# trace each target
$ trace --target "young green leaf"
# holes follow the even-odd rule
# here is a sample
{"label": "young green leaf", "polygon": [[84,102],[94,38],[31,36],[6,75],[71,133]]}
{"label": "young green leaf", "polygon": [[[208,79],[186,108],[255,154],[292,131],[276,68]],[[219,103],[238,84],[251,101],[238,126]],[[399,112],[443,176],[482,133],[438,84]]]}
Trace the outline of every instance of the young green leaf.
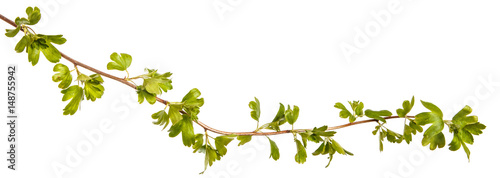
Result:
{"label": "young green leaf", "polygon": [[384,117],[389,116],[393,115],[392,114],[391,112],[387,110],[375,111],[369,109],[365,111],[365,115],[370,118],[372,118],[380,121],[384,123],[386,123],[386,121]]}
{"label": "young green leaf", "polygon": [[157,70],[147,69],[146,69],[149,73],[143,76],[144,81],[143,84],[146,90],[150,93],[158,95],[162,94],[162,91],[167,92],[167,91],[172,89],[172,81],[168,78],[173,74],[169,72],[162,74],[157,73]]}
{"label": "young green leaf", "polygon": [[183,102],[185,107],[199,107],[203,106],[204,102],[204,100],[203,98],[199,98],[197,97],[201,96],[201,92],[196,88],[193,88],[183,97],[182,102]]}
{"label": "young green leaf", "polygon": [[255,100],[256,101],[253,101],[249,102],[249,107],[252,111],[250,113],[251,116],[254,120],[259,121],[260,115],[260,104],[259,100],[255,97],[254,96]]}
{"label": "young green leaf", "polygon": [[279,128],[278,122],[271,122],[269,123],[263,124],[262,126],[258,128],[258,130],[265,129],[277,131],[280,131],[280,126]]}
{"label": "young green leaf", "polygon": [[450,127],[450,132],[452,132],[454,136],[453,139],[449,145],[449,149],[452,151],[456,151],[461,147],[463,147],[468,159],[470,160],[470,151],[466,145],[466,143],[473,144],[474,140],[473,135],[478,135],[482,134],[482,130],[486,128],[486,126],[478,122],[477,116],[467,116],[472,112],[472,108],[466,105],[462,110],[457,113],[453,118],[451,124],[447,125]]}
{"label": "young green leaf", "polygon": [[363,102],[359,102],[359,104],[355,107],[354,111],[355,115],[360,116],[364,115],[363,114],[363,110],[364,106]]}
{"label": "young green leaf", "polygon": [[91,75],[90,75],[88,80],[83,81],[84,83],[84,90],[87,100],[95,101],[97,98],[101,98],[104,92],[104,88],[101,84],[103,83],[103,81],[102,77],[98,74],[93,74]]}
{"label": "young green leaf", "polygon": [[388,141],[392,143],[401,143],[403,139],[403,136],[400,134],[388,129],[386,129],[387,136],[386,134],[386,136]]}
{"label": "young green leaf", "polygon": [[342,103],[338,102],[333,106],[336,108],[340,109],[341,111],[339,113],[339,117],[344,118],[349,118],[349,120],[351,123],[355,121],[356,119],[356,117],[349,111],[347,109]]}
{"label": "young green leaf", "polygon": [[272,122],[276,122],[279,124],[277,125],[281,125],[285,123],[286,123],[285,114],[285,108],[283,104],[281,103],[280,102],[280,107],[275,117]]}
{"label": "young green leaf", "polygon": [[23,52],[26,47],[30,41],[30,38],[27,36],[23,36],[20,41],[16,44],[15,49],[16,52],[19,53]]}
{"label": "young green leaf", "polygon": [[161,110],[151,115],[152,118],[156,120],[153,124],[162,126],[163,124],[164,126],[165,127],[161,130],[163,130],[168,126],[169,122],[169,117],[167,113],[166,114],[165,110]]}
{"label": "young green leaf", "polygon": [[202,134],[196,134],[195,137],[195,142],[192,147],[194,149],[193,153],[195,153],[201,149],[203,145],[204,141],[204,135]]}
{"label": "young green leaf", "polygon": [[38,63],[40,55],[40,48],[38,44],[38,41],[35,41],[27,46],[28,59],[30,63],[31,61],[32,66],[34,66]]}
{"label": "young green leaf", "polygon": [[168,113],[169,117],[172,122],[172,124],[176,124],[179,121],[183,119],[183,117],[180,113],[180,110],[182,110],[182,105],[178,104],[175,104],[171,103],[169,108]]}
{"label": "young green leaf", "polygon": [[66,101],[70,99],[72,99],[71,100],[63,110],[64,111],[63,114],[66,115],[73,115],[78,110],[81,100],[83,100],[83,90],[80,86],[76,85],[74,85],[70,87],[61,91],[62,94],[64,94],[62,100],[62,101]]}
{"label": "young green leaf", "polygon": [[40,38],[44,39],[47,44],[49,42],[60,45],[64,44],[67,41],[64,37],[63,39],[63,35],[49,35],[37,34],[37,37]]}
{"label": "young green leaf", "polygon": [[59,72],[52,76],[52,80],[55,82],[60,82],[58,86],[59,88],[64,89],[68,87],[69,87],[72,82],[72,76],[69,69],[66,65],[59,63],[55,65],[53,69],[54,72]]}
{"label": "young green leaf", "polygon": [[42,53],[43,53],[47,60],[48,60],[53,63],[56,63],[60,61],[61,55],[59,51],[50,43],[46,43],[47,46],[49,46],[45,48],[41,48]]}
{"label": "young green leaf", "polygon": [[216,148],[221,157],[225,155],[227,153],[227,149],[226,146],[234,139],[233,137],[225,136],[219,136],[214,139],[215,141]]}
{"label": "young green leaf", "polygon": [[221,157],[217,152],[217,151],[210,146],[206,146],[206,150],[205,165],[205,170],[199,174],[203,174],[207,167],[207,165],[212,166],[215,161],[221,159]]}
{"label": "young green leaf", "polygon": [[434,150],[437,148],[435,147],[443,148],[445,145],[445,138],[443,133],[441,132],[438,133],[438,134],[432,137],[424,137],[424,139],[422,141],[422,145],[426,146],[426,145],[430,144],[430,150]]}
{"label": "young green leaf", "polygon": [[288,110],[285,113],[285,117],[287,121],[290,125],[293,125],[296,121],[298,119],[299,113],[299,107],[294,105],[294,107],[292,111],[289,106]]}
{"label": "young green leaf", "polygon": [[130,66],[132,61],[132,57],[128,54],[124,53],[119,54],[115,52],[110,55],[110,59],[113,61],[107,64],[107,69],[110,70],[115,70],[124,71]]}
{"label": "young green leaf", "polygon": [[239,135],[241,136],[237,136],[237,140],[238,140],[241,142],[237,145],[239,146],[243,145],[251,141],[252,137],[251,135]]}
{"label": "young green leaf", "polygon": [[307,154],[305,148],[299,140],[295,139],[294,141],[295,141],[297,149],[297,152],[295,156],[295,161],[300,164],[302,164],[306,162]]}
{"label": "young green leaf", "polygon": [[383,141],[386,136],[386,132],[383,130],[382,129],[379,133],[379,149],[381,153],[383,150]]}
{"label": "young green leaf", "polygon": [[440,148],[442,147],[445,140],[444,139],[444,135],[442,135],[441,131],[443,130],[444,126],[443,115],[441,111],[438,107],[431,103],[423,101],[421,101],[423,106],[425,107],[431,111],[432,112],[424,112],[420,113],[415,116],[415,123],[419,125],[433,124],[424,132],[424,137],[422,140],[422,146],[426,146],[430,143],[432,143],[431,147],[431,150],[435,149],[437,144]]}
{"label": "young green leaf", "polygon": [[331,145],[335,151],[339,153],[340,154],[345,155],[347,154],[343,148],[342,148],[340,144],[338,144],[335,140],[331,139],[329,139],[331,143]]}
{"label": "young green leaf", "polygon": [[144,99],[145,97],[148,102],[148,103],[153,104],[156,102],[156,95],[150,93],[146,91],[142,85],[140,85],[136,87],[136,91],[138,95],[138,101],[141,105],[144,101]]}
{"label": "young green leaf", "polygon": [[23,24],[29,25],[30,21],[29,23],[29,20],[23,17],[23,18],[18,17],[15,19],[15,23],[17,26],[21,26]]}
{"label": "young green leaf", "polygon": [[404,107],[401,109],[402,108],[398,109],[397,108],[397,113],[399,117],[406,117],[406,115],[410,112],[414,105],[414,97],[412,97],[411,102],[407,100],[404,101],[402,105]]}
{"label": "young green leaf", "polygon": [[195,144],[195,138],[193,126],[192,121],[187,115],[183,115],[183,119],[172,126],[169,130],[170,133],[169,134],[170,137],[175,137],[181,132],[182,132],[182,136],[183,144],[188,147],[193,146],[191,145]]}
{"label": "young green leaf", "polygon": [[273,130],[276,131],[280,131],[280,125],[282,125],[287,122],[285,116],[285,108],[283,104],[281,103],[280,102],[280,107],[275,117],[272,122],[264,124],[260,127],[259,128],[258,130],[265,129]]}
{"label": "young green leaf", "polygon": [[20,26],[19,26],[15,29],[6,29],[6,31],[5,35],[8,37],[13,37],[17,35],[20,30]]}
{"label": "young green leaf", "polygon": [[423,128],[419,125],[414,122],[414,120],[410,119],[408,119],[410,123],[407,125],[405,124],[404,132],[403,136],[405,141],[409,144],[412,140],[412,133],[414,136],[417,132],[422,132],[423,130]]}
{"label": "young green leaf", "polygon": [[30,25],[34,25],[38,23],[41,18],[41,16],[40,9],[37,7],[31,8],[33,7],[28,7],[26,10],[27,16],[28,14],[28,21],[30,22],[25,24]]}
{"label": "young green leaf", "polygon": [[267,137],[270,143],[270,147],[271,151],[270,158],[272,157],[276,162],[280,157],[279,149],[276,143],[268,137]]}
{"label": "young green leaf", "polygon": [[313,134],[311,131],[305,131],[307,132],[303,132],[299,134],[301,137],[302,142],[305,148],[307,148],[307,143],[309,136]]}

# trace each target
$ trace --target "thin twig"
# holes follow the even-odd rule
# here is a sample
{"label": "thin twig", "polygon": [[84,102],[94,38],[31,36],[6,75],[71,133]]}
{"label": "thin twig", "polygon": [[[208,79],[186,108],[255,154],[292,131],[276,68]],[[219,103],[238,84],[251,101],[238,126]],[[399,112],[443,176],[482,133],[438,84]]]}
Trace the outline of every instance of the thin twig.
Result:
{"label": "thin twig", "polygon": [[[243,135],[262,136],[275,135],[291,133],[293,130],[286,130],[271,132],[232,132],[222,131],[211,127],[203,123],[198,120],[193,121],[204,129],[218,134],[225,135]],[[60,52],[62,57],[76,66],[79,66],[88,70],[96,73],[113,80],[117,81],[126,85],[136,90],[136,85],[126,80],[104,72],[82,63],[68,56],[62,52]],[[327,131],[328,130],[335,130],[355,125],[372,122],[376,122],[379,120],[373,119],[358,121],[346,124],[336,126],[328,127]],[[14,21],[11,20],[0,14],[0,19],[17,28],[17,26]],[[155,97],[157,101],[165,105],[169,102],[165,100],[158,97]],[[298,133],[304,132],[308,130],[313,130],[311,129],[294,129],[293,132]],[[389,116],[383,118],[387,119],[392,119],[401,118],[398,116]],[[181,110],[182,115],[187,113]],[[414,116],[406,116],[410,118],[414,118]]]}

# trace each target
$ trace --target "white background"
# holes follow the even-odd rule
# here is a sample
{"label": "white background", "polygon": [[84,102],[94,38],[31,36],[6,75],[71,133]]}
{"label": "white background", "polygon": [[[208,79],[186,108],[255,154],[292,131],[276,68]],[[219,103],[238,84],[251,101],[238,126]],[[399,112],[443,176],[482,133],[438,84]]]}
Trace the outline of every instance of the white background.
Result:
{"label": "white background", "polygon": [[[396,0],[372,1],[366,0],[338,1],[290,1],[285,0],[263,1],[236,0],[178,1],[105,1],[43,0],[39,1],[1,1],[0,14],[13,19],[18,16],[25,16],[25,7],[37,5],[42,9],[42,21],[34,28],[37,33],[62,34],[68,39],[67,43],[57,48],[74,58],[102,70],[110,60],[109,55],[114,52],[127,53],[133,56],[131,75],[140,75],[145,67],[173,72],[174,89],[161,97],[176,102],[192,88],[198,88],[206,100],[200,114],[200,120],[215,128],[228,131],[252,131],[256,124],[249,116],[248,102],[255,96],[261,100],[262,123],[272,120],[280,102],[299,106],[301,110],[296,128],[343,124],[348,121],[339,118],[333,103],[361,99],[367,109],[389,109],[394,113],[403,101],[413,97],[439,105],[449,119],[465,104],[471,105],[480,121],[488,126],[483,135],[476,137],[469,164],[463,149],[452,153],[447,147],[432,152],[420,145],[421,133],[410,145],[385,143],[385,152],[378,152],[378,137],[371,134],[375,124],[366,124],[340,130],[334,138],[346,149],[354,153],[353,157],[335,155],[330,168],[324,168],[327,162],[326,156],[310,156],[318,145],[309,143],[307,162],[302,166],[294,162],[295,148],[292,135],[273,136],[280,149],[281,159],[277,161],[269,159],[269,143],[264,139],[256,139],[243,147],[237,147],[236,141],[230,144],[228,154],[210,168],[202,175],[204,155],[191,153],[192,149],[183,146],[180,138],[168,138],[168,132],[152,124],[151,114],[163,108],[161,104],[137,104],[133,89],[105,78],[105,95],[94,103],[84,100],[81,110],[73,116],[62,116],[65,104],[56,83],[51,81],[53,64],[41,57],[39,64],[33,67],[28,63],[26,53],[18,54],[13,50],[16,42],[2,35],[0,39],[0,54],[2,81],[6,83],[6,64],[18,64],[19,149],[17,171],[6,169],[7,129],[5,122],[0,125],[2,158],[0,177],[58,177],[53,165],[67,166],[61,177],[294,177],[314,175],[348,177],[492,177],[497,174],[498,119],[500,74],[498,65],[500,42],[498,1],[468,1]],[[97,131],[103,134],[102,142],[95,142],[81,159],[68,164],[66,158],[82,145],[90,141],[83,133]],[[371,13],[389,12],[397,8],[383,26]],[[340,47],[344,42],[359,49],[347,59]],[[369,42],[356,46],[354,38],[367,31],[368,25]],[[389,122],[390,128],[401,133],[403,124],[401,119]],[[410,114],[426,111],[418,101]],[[6,96],[1,94],[2,108],[6,108]],[[13,28],[4,22],[0,22],[0,29]],[[445,127],[447,142],[451,141],[451,135]],[[110,71],[114,75],[125,76],[124,72]],[[100,129],[102,123],[109,124],[110,129]],[[197,132],[203,131],[195,126]]]}

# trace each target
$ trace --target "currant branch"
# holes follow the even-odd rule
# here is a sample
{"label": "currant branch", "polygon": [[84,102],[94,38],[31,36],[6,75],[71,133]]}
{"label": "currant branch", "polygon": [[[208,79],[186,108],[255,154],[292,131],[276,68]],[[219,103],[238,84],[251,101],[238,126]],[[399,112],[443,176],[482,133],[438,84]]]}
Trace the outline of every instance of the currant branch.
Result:
{"label": "currant branch", "polygon": [[[63,45],[67,40],[61,35],[49,35],[37,34],[30,26],[37,24],[41,18],[40,9],[36,7],[28,7],[26,11],[28,18],[17,17],[14,22],[0,14],[0,19],[16,28],[14,29],[7,29],[5,35],[9,37],[15,37],[21,30],[24,35],[15,47],[15,51],[19,53],[26,51],[28,55],[28,61],[34,66],[38,63],[41,51],[49,62],[56,63],[52,71],[57,72],[52,77],[53,82],[58,82],[64,101],[70,100],[63,110],[63,115],[74,115],[79,108],[80,104],[85,98],[93,102],[102,97],[104,93],[103,80],[102,76],[122,83],[136,90],[140,104],[146,101],[151,104],[158,102],[165,105],[164,109],[152,114],[153,123],[166,129],[171,122],[171,126],[168,131],[170,137],[175,137],[182,133],[182,140],[184,145],[193,148],[194,152],[205,153],[205,170],[217,160],[221,159],[227,152],[226,146],[236,138],[239,142],[238,147],[251,141],[252,136],[266,136],[270,143],[271,153],[269,157],[277,161],[280,157],[278,145],[268,136],[283,134],[292,134],[298,150],[294,160],[300,164],[305,163],[307,156],[306,150],[308,141],[321,144],[311,155],[328,155],[329,162],[326,167],[329,166],[334,154],[353,155],[334,140],[335,130],[360,124],[373,122],[377,122],[373,135],[379,134],[379,150],[383,152],[383,143],[384,139],[392,143],[400,143],[404,140],[409,144],[412,140],[412,136],[424,131],[421,126],[430,125],[423,134],[422,145],[427,146],[432,150],[445,147],[445,138],[442,132],[446,124],[454,137],[449,144],[450,151],[455,151],[463,147],[470,161],[470,151],[466,144],[473,144],[473,135],[480,135],[486,126],[478,122],[478,116],[470,116],[472,109],[467,105],[450,120],[443,120],[443,112],[432,103],[421,101],[422,105],[430,111],[420,113],[414,116],[408,115],[415,103],[414,97],[410,100],[405,100],[400,108],[396,110],[397,116],[386,110],[376,111],[364,108],[363,102],[355,101],[349,101],[350,110],[341,103],[335,103],[334,107],[340,109],[339,118],[349,119],[349,123],[332,127],[325,126],[308,129],[294,129],[294,124],[298,119],[300,111],[299,107],[288,105],[287,110],[282,103],[275,117],[271,122],[260,125],[260,100],[249,101],[250,115],[257,122],[255,130],[250,132],[232,132],[222,131],[211,127],[198,120],[198,115],[204,103],[200,90],[195,88],[189,91],[180,102],[170,102],[159,97],[163,93],[173,89],[170,78],[171,72],[160,73],[155,69],[145,69],[145,73],[131,78],[127,68],[132,64],[132,56],[125,53],[112,53],[110,57],[111,61],[107,65],[107,70],[117,70],[126,72],[126,76],[122,78],[112,75],[82,63],[59,51],[53,44]],[[403,135],[388,129],[385,125],[388,119],[404,118],[404,131]],[[62,57],[75,66],[71,72],[67,66],[59,62]],[[204,133],[194,134],[193,122],[204,129]],[[292,130],[281,130],[280,126],[286,123],[291,124]],[[95,73],[87,75],[78,70],[78,66]],[[72,71],[76,71],[76,85],[71,85],[74,81]],[[137,85],[133,80],[143,79],[142,85]],[[220,135],[216,137],[209,136],[208,131]],[[357,118],[367,117],[372,119],[357,121]],[[213,140],[213,146],[209,139]]]}

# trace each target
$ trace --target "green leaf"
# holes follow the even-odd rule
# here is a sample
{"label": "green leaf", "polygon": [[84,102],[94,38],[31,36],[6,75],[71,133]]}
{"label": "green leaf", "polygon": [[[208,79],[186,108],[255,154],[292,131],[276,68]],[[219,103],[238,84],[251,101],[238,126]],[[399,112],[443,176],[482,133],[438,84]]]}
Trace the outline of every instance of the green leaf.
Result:
{"label": "green leaf", "polygon": [[138,95],[138,101],[140,104],[143,103],[145,97],[148,102],[148,103],[153,104],[156,102],[156,95],[150,93],[145,90],[145,88],[141,85],[140,85],[136,87],[136,91]]}
{"label": "green leaf", "polygon": [[185,107],[199,107],[203,106],[204,102],[204,100],[205,99],[201,98],[198,99],[199,96],[201,96],[201,92],[196,88],[193,88],[183,97],[182,102],[183,102]]}
{"label": "green leaf", "polygon": [[299,140],[295,139],[296,146],[297,148],[297,152],[295,156],[295,161],[300,164],[302,164],[306,162],[307,154],[305,148]]}
{"label": "green leaf", "polygon": [[272,157],[276,162],[280,157],[279,148],[278,148],[276,143],[268,137],[268,139],[270,143],[271,151],[270,158]]}
{"label": "green leaf", "polygon": [[324,142],[311,154],[315,156],[322,154],[327,154],[323,152],[325,152],[325,143],[327,142]]}
{"label": "green leaf", "polygon": [[109,62],[107,65],[107,69],[110,70],[115,70],[124,71],[130,66],[132,61],[132,57],[128,54],[124,53],[120,53],[120,55],[117,53],[115,52],[110,55],[110,59],[114,62]]}
{"label": "green leaf", "polygon": [[280,126],[279,128],[278,122],[271,122],[269,123],[264,124],[257,130],[265,129],[277,131],[280,131]]}
{"label": "green leaf", "polygon": [[414,98],[413,96],[411,102],[407,100],[404,101],[402,105],[404,107],[401,109],[397,109],[397,113],[399,117],[406,117],[406,115],[410,112],[414,105]]}
{"label": "green leaf", "polygon": [[307,131],[305,132],[299,133],[299,134],[301,137],[302,142],[305,148],[307,148],[307,145],[308,137],[313,134],[312,133],[311,131]]}
{"label": "green leaf", "polygon": [[383,141],[386,135],[385,136],[384,132],[380,131],[382,132],[379,132],[379,149],[381,153],[383,150]]}
{"label": "green leaf", "polygon": [[17,35],[20,30],[20,26],[19,26],[15,29],[6,29],[6,31],[5,35],[8,37],[13,37]]}
{"label": "green leaf", "polygon": [[435,149],[437,144],[441,149],[444,141],[444,137],[441,131],[443,130],[444,126],[443,115],[441,111],[438,107],[431,103],[423,101],[421,101],[424,106],[425,107],[431,111],[432,112],[424,112],[420,113],[415,116],[415,123],[419,125],[433,124],[424,132],[424,137],[422,141],[422,146],[426,146],[430,143],[434,143],[430,146],[431,150]]}
{"label": "green leaf", "polygon": [[199,148],[202,148],[204,141],[204,135],[202,134],[196,134],[195,137],[195,142],[192,147],[194,149],[193,153],[195,153],[201,149]]}
{"label": "green leaf", "polygon": [[23,36],[20,41],[16,44],[15,49],[16,52],[19,53],[23,52],[26,47],[28,44],[30,40],[28,36]]}
{"label": "green leaf", "polygon": [[182,120],[173,125],[169,130],[170,133],[169,134],[170,137],[176,137],[181,131],[182,133],[182,137],[183,143],[184,145],[189,147],[195,144],[195,138],[193,126],[192,121],[187,115],[184,115]]}
{"label": "green leaf", "polygon": [[364,106],[363,102],[359,102],[359,104],[355,107],[354,111],[355,115],[360,116],[364,115],[363,114],[363,110]]}
{"label": "green leaf", "polygon": [[378,120],[384,123],[386,123],[386,121],[384,117],[389,116],[393,115],[392,114],[391,112],[387,110],[375,111],[369,109],[365,111],[365,116]]}
{"label": "green leaf", "polygon": [[453,138],[450,144],[449,143],[449,147],[450,145],[449,150],[454,151],[458,150],[461,146],[462,141],[460,139],[458,135],[459,134],[454,134]]}
{"label": "green leaf", "polygon": [[468,106],[466,106],[456,114],[452,119],[452,123],[454,124],[460,129],[464,127],[469,124],[477,123],[478,119],[477,116],[466,116],[468,115],[472,112],[472,108]]}
{"label": "green leaf", "polygon": [[281,125],[285,123],[286,123],[285,114],[285,108],[283,104],[281,103],[280,102],[280,107],[275,117],[272,122],[276,122],[279,124],[277,125]]}
{"label": "green leaf", "polygon": [[386,135],[388,141],[392,143],[401,143],[403,139],[403,136],[402,135],[395,132],[391,130],[387,129],[386,128],[387,135],[387,137]]}
{"label": "green leaf", "polygon": [[98,74],[94,74],[90,75],[88,80],[84,81],[84,90],[87,100],[95,101],[97,98],[101,98],[104,92],[104,88],[101,84],[103,83],[103,81],[102,77]]}
{"label": "green leaf", "polygon": [[409,144],[412,140],[412,135],[414,135],[418,132],[422,132],[423,130],[423,128],[415,123],[414,120],[408,119],[409,121],[409,125],[407,125],[405,124],[404,132],[403,136],[405,141]]}
{"label": "green leaf", "polygon": [[342,103],[338,102],[333,106],[336,108],[340,109],[341,111],[339,113],[339,117],[344,118],[349,118],[349,119],[351,123],[355,121],[355,117],[351,114],[351,112],[347,110],[347,109]]}
{"label": "green leaf", "polygon": [[289,107],[288,109],[285,113],[285,117],[287,121],[290,125],[293,125],[296,121],[298,119],[299,113],[299,107],[294,105],[294,107],[292,111]]}
{"label": "green leaf", "polygon": [[[328,128],[328,126],[324,125],[326,126],[323,126],[319,128],[314,127],[311,132],[313,133],[308,137],[310,138],[314,138],[315,136],[319,136],[328,137],[335,136],[333,135],[337,132],[333,131],[326,131]],[[315,141],[311,139],[309,139],[312,141]]]}
{"label": "green leaf", "polygon": [[251,141],[252,137],[251,135],[239,135],[241,136],[237,136],[237,140],[238,140],[241,142],[237,145],[239,146],[243,145]]}
{"label": "green leaf", "polygon": [[208,166],[212,166],[215,161],[221,159],[221,157],[213,147],[209,145],[203,145],[202,148],[205,148],[205,167],[204,171],[199,174],[203,174],[206,170]]}
{"label": "green leaf", "polygon": [[152,118],[156,120],[153,124],[162,126],[163,124],[164,126],[165,127],[161,130],[163,130],[168,126],[170,119],[169,121],[169,117],[165,110],[161,110],[151,115]]}
{"label": "green leaf", "polygon": [[276,131],[280,131],[280,125],[281,125],[287,122],[285,116],[285,108],[283,104],[281,103],[280,102],[280,107],[275,117],[272,122],[264,124],[260,127],[259,128],[258,130],[265,129],[273,130]]}
{"label": "green leaf", "polygon": [[249,102],[249,107],[252,111],[250,113],[251,116],[254,120],[259,121],[261,111],[260,113],[260,104],[259,100],[255,97],[254,96],[255,100],[256,101],[253,101]]}
{"label": "green leaf", "polygon": [[88,80],[91,80],[92,78],[84,74],[80,74],[78,75],[76,80],[82,82],[84,82]]}
{"label": "green leaf", "polygon": [[15,20],[16,25],[19,26],[23,24],[25,24],[29,25],[30,21],[29,23],[29,20],[23,17],[24,18],[17,17]]}
{"label": "green leaf", "polygon": [[467,131],[474,135],[479,135],[483,133],[482,130],[483,130],[487,127],[486,126],[478,122],[476,123],[467,125],[463,127],[463,130]]}
{"label": "green leaf", "polygon": [[39,59],[40,53],[41,52],[37,44],[35,43],[33,43],[27,46],[28,58],[29,62],[33,63],[32,64],[32,66],[34,66],[38,63]]}
{"label": "green leaf", "polygon": [[182,111],[182,105],[176,104],[172,104],[172,103],[168,106],[170,106],[168,112],[169,117],[172,122],[172,124],[176,124],[179,121],[183,119],[183,117],[180,112],[181,109]]}
{"label": "green leaf", "polygon": [[339,117],[343,118],[347,118],[348,116],[352,115],[342,103],[338,102],[336,103],[335,103],[334,107],[339,109],[342,111],[339,113]]}
{"label": "green leaf", "polygon": [[430,150],[435,150],[437,146],[438,147],[441,148],[445,146],[445,138],[443,133],[441,132],[438,133],[438,134],[432,137],[424,137],[424,139],[422,141],[422,145],[426,146],[427,145],[430,143]]}
{"label": "green leaf", "polygon": [[330,141],[332,145],[333,149],[335,149],[335,151],[341,154],[346,155],[346,154],[345,150],[341,147],[342,146],[335,141],[336,140],[330,139]]}
{"label": "green leaf", "polygon": [[470,162],[470,151],[467,146],[463,141],[462,143],[462,147],[463,145],[464,150],[466,153],[468,159]]}
{"label": "green leaf", "polygon": [[215,141],[216,148],[220,156],[224,156],[227,152],[226,146],[231,142],[234,138],[227,136],[219,136],[214,139]]}
{"label": "green leaf", "polygon": [[46,42],[49,42],[60,45],[64,44],[67,41],[64,37],[63,39],[63,35],[49,35],[37,34],[38,37],[41,38],[45,39]]}
{"label": "green leaf", "polygon": [[59,63],[55,65],[53,69],[54,72],[59,72],[52,76],[52,80],[55,82],[60,82],[58,86],[59,88],[64,89],[68,87],[69,87],[72,82],[72,76],[69,69],[66,65]]}
{"label": "green leaf", "polygon": [[50,43],[46,43],[46,44],[48,47],[40,49],[46,58],[48,60],[53,63],[56,63],[60,61],[61,55],[59,51]]}
{"label": "green leaf", "polygon": [[157,73],[157,70],[146,69],[149,73],[143,76],[144,81],[143,84],[148,92],[157,95],[162,94],[162,91],[167,92],[167,91],[172,89],[172,81],[168,78],[173,74],[169,72],[162,74]]}
{"label": "green leaf", "polygon": [[76,85],[74,85],[70,87],[61,91],[62,94],[64,94],[62,100],[62,101],[66,101],[70,99],[72,99],[71,100],[63,110],[64,111],[63,114],[66,115],[73,115],[78,110],[81,100],[83,100],[83,90],[80,86]]}
{"label": "green leaf", "polygon": [[38,23],[41,18],[41,16],[40,9],[37,7],[31,8],[33,7],[28,7],[26,10],[27,16],[28,14],[28,21],[30,22],[25,24],[30,25],[34,25]]}
{"label": "green leaf", "polygon": [[466,105],[462,110],[457,113],[452,119],[451,123],[447,122],[447,124],[450,128],[450,132],[455,136],[449,145],[449,149],[453,151],[457,150],[461,147],[463,147],[468,159],[470,160],[470,151],[466,145],[466,143],[473,144],[474,140],[473,135],[478,135],[482,134],[482,130],[486,128],[486,126],[478,122],[478,116],[468,116],[472,112],[472,108]]}

